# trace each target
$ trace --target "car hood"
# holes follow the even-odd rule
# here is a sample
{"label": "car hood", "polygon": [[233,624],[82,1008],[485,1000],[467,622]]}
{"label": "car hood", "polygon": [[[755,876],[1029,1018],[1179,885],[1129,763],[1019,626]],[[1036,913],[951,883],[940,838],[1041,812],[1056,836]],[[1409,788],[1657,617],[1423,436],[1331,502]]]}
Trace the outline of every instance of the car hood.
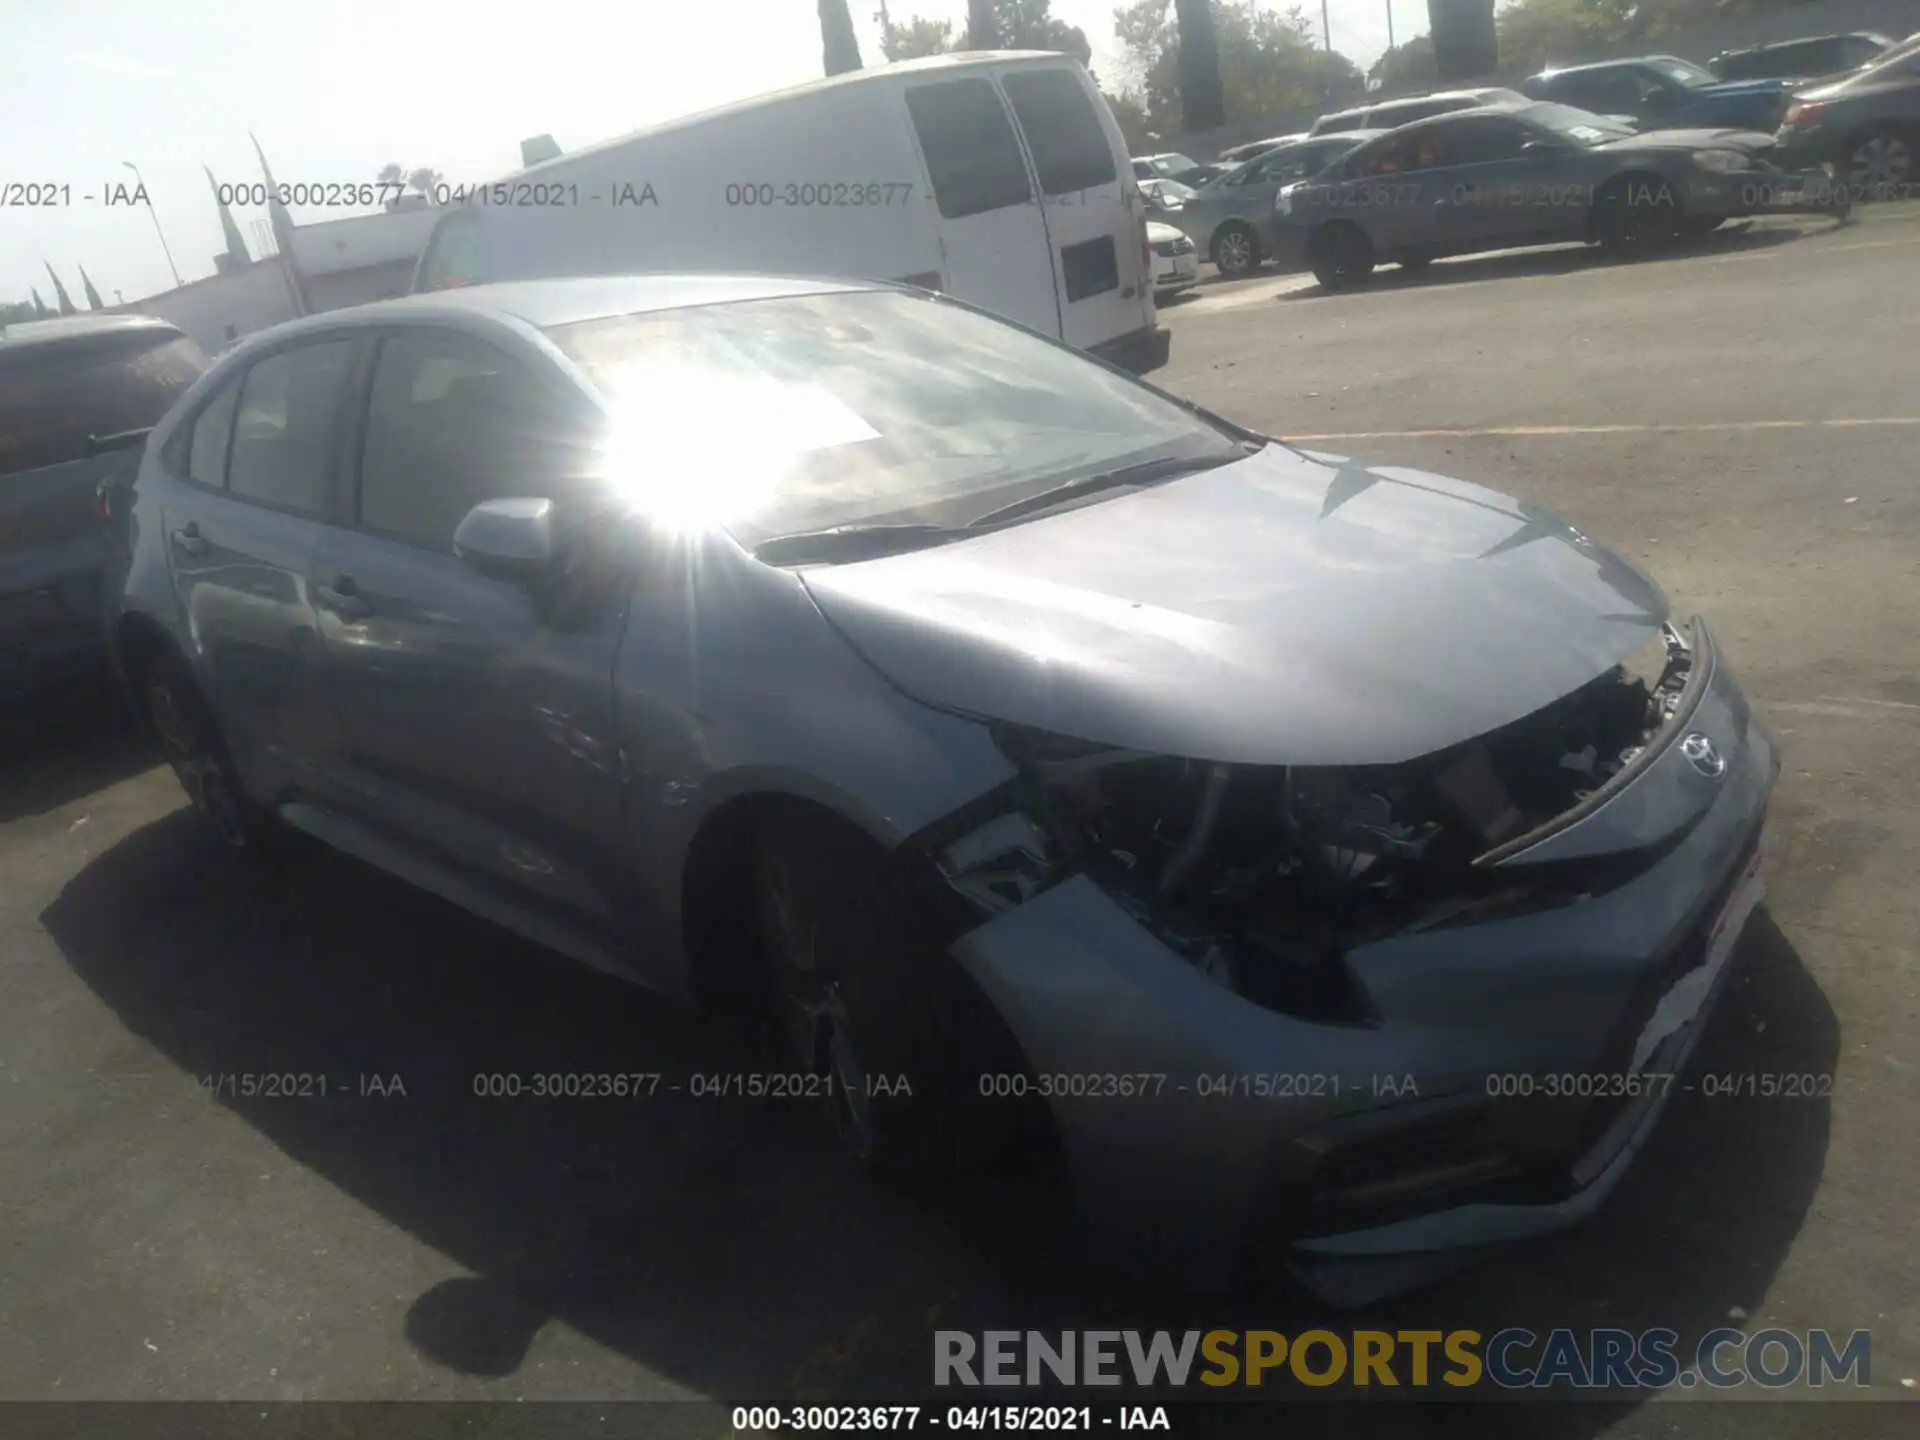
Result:
{"label": "car hood", "polygon": [[931,705],[1118,747],[1228,763],[1346,765],[1406,761],[1526,716],[1601,674],[1656,636],[1669,607],[1650,578],[1543,510],[1461,481],[1273,444],[1246,460],[931,549],[803,572],[822,613],[897,687]]}
{"label": "car hood", "polygon": [[1804,81],[1799,78],[1788,77],[1719,82],[1715,84],[1701,86],[1689,91],[1691,95],[1712,97],[1777,94],[1791,90]]}
{"label": "car hood", "polygon": [[1146,232],[1150,243],[1164,243],[1175,242],[1186,238],[1183,231],[1172,225],[1156,221],[1147,221]]}
{"label": "car hood", "polygon": [[1624,137],[1593,148],[1609,153],[1651,150],[1696,150],[1705,148],[1736,149],[1757,154],[1773,148],[1776,143],[1775,137],[1765,132],[1746,129],[1720,127],[1655,130]]}

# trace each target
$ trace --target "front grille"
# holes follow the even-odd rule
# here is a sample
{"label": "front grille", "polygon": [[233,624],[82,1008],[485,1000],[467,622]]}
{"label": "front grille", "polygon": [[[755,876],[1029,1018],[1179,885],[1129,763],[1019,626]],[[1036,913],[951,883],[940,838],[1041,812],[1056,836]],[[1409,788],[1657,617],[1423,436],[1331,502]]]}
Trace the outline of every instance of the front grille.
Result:
{"label": "front grille", "polygon": [[1182,255],[1194,253],[1195,248],[1191,240],[1183,238],[1176,241],[1154,242],[1151,248],[1154,254],[1163,258],[1172,258]]}

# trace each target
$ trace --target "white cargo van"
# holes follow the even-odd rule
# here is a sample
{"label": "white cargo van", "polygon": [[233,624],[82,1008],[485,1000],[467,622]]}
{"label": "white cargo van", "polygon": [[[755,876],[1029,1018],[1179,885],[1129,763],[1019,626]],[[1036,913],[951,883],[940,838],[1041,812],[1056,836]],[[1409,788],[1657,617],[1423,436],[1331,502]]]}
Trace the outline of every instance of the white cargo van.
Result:
{"label": "white cargo van", "polygon": [[1143,200],[1133,182],[1122,134],[1084,67],[1059,53],[988,52],[909,61],[816,82],[679,120],[536,165],[488,185],[442,187],[450,210],[436,226],[415,272],[412,290],[535,277],[686,270],[763,272],[899,281],[939,290],[1138,371],[1165,361],[1166,334],[1156,323]]}

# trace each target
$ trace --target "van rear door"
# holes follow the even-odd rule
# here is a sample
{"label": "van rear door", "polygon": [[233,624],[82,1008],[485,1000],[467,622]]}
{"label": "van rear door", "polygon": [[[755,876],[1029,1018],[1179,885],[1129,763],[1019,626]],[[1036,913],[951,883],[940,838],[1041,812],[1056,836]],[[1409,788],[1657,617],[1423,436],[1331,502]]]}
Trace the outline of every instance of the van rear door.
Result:
{"label": "van rear door", "polygon": [[1012,120],[999,92],[982,70],[946,78],[904,81],[903,89],[909,119],[932,191],[947,293],[1051,336],[1062,336],[1061,316],[1045,221]]}
{"label": "van rear door", "polygon": [[1152,326],[1154,314],[1143,203],[1136,201],[1123,140],[1081,66],[1070,64],[1034,64],[1000,70],[998,77],[1018,120],[1042,192],[1052,258],[1062,302],[1062,338],[1080,348],[1092,348]]}

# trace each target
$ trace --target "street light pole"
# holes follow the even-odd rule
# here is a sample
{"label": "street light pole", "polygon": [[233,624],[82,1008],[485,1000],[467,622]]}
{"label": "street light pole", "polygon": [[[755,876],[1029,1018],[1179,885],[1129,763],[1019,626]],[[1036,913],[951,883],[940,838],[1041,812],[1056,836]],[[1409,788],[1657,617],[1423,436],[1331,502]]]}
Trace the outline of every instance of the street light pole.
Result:
{"label": "street light pole", "polygon": [[1388,45],[1388,50],[1392,51],[1395,47],[1392,7],[1392,0],[1385,0],[1386,18]]}
{"label": "street light pole", "polygon": [[1325,51],[1330,54],[1331,50],[1329,9],[1329,0],[1322,0],[1323,24],[1323,42]]}
{"label": "street light pole", "polygon": [[[184,285],[174,261],[149,196],[147,203],[156,231],[176,283],[176,288]],[[124,167],[132,170],[136,177],[136,182],[140,189],[144,191],[144,181],[137,166],[130,162],[122,162]]]}

